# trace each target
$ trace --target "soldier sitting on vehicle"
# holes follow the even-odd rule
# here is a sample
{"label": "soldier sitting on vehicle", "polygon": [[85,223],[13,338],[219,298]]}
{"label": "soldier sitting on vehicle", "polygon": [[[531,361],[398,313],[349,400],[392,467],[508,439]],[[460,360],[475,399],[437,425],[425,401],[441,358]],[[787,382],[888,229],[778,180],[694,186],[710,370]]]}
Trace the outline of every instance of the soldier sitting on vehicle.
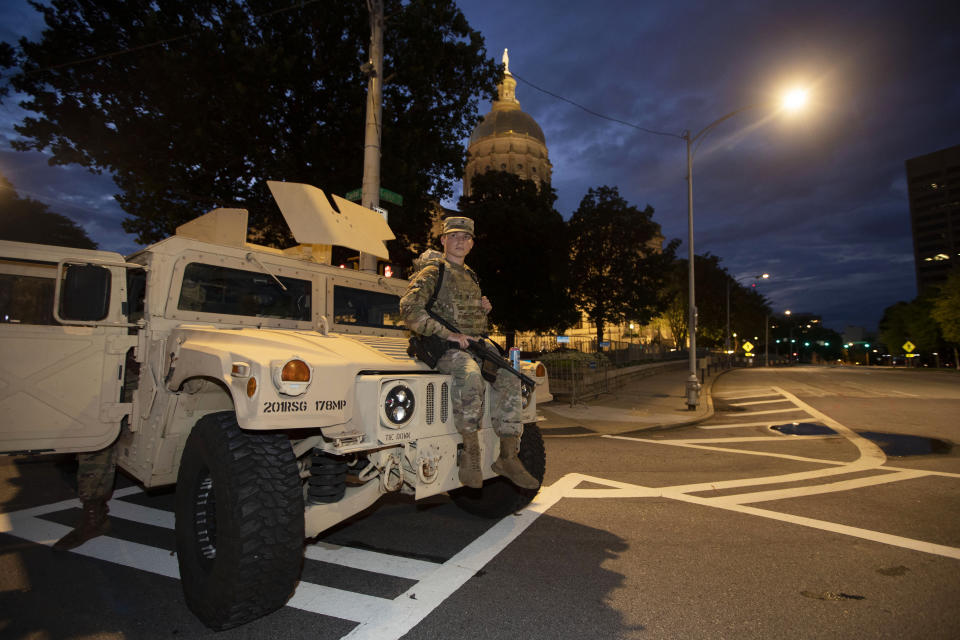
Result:
{"label": "soldier sitting on vehicle", "polygon": [[[481,292],[476,275],[464,262],[474,243],[474,220],[464,217],[450,217],[445,220],[441,237],[444,252],[442,256],[429,249],[419,260],[427,263],[411,280],[407,291],[400,301],[401,316],[408,329],[421,336],[437,336],[446,341],[446,349],[435,365],[436,370],[453,376],[452,397],[455,425],[463,439],[463,452],[460,460],[459,479],[464,485],[475,488],[483,487],[483,475],[480,465],[481,456],[478,429],[483,409],[485,388],[480,366],[475,356],[465,349],[487,331],[487,315],[492,309],[491,303]],[[494,472],[505,477],[521,488],[536,489],[540,484],[524,467],[517,455],[523,427],[520,416],[522,408],[520,380],[500,370],[492,386],[491,421],[500,440],[500,456],[491,466]],[[456,327],[460,332],[451,331],[445,324]],[[437,321],[431,314],[439,316],[444,322]]]}

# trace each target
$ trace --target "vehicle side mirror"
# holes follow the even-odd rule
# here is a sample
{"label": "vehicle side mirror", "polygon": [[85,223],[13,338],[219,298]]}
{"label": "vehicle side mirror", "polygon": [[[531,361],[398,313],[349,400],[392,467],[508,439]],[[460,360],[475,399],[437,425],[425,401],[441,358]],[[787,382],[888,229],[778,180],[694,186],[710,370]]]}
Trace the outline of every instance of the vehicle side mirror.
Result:
{"label": "vehicle side mirror", "polygon": [[111,288],[111,273],[108,268],[90,264],[65,264],[64,269],[63,280],[61,284],[59,312],[60,317],[66,320],[85,322],[99,321],[105,319],[109,312]]}

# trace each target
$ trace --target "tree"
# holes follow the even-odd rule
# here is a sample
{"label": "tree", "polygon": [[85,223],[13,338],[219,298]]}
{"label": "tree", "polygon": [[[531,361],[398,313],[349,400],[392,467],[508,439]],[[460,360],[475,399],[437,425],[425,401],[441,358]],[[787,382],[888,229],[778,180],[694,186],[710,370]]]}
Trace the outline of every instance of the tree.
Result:
{"label": "tree", "polygon": [[953,345],[954,361],[956,368],[960,370],[960,357],[958,357],[958,345],[960,345],[960,270],[955,270],[933,298],[932,303],[931,315],[938,325],[945,341]]}
{"label": "tree", "polygon": [[[14,65],[15,57],[15,50],[11,45],[5,42],[0,42],[0,70],[8,69]],[[2,99],[8,95],[9,91],[9,87],[4,84],[0,86],[0,103]]]}
{"label": "tree", "polygon": [[19,197],[12,185],[6,178],[0,175],[0,239],[88,249],[97,249],[97,244],[91,240],[83,228],[67,217],[48,210],[48,205],[32,199]]}
{"label": "tree", "polygon": [[886,308],[879,324],[879,339],[892,354],[903,354],[902,345],[909,341],[915,345],[917,354],[927,354],[938,350],[940,339],[939,329],[931,314],[933,304],[930,295],[919,296],[910,302],[899,302]]}
{"label": "tree", "polygon": [[679,350],[685,348],[687,341],[689,325],[687,287],[675,279],[668,286],[667,296],[668,300],[663,316],[667,323],[673,337],[674,347]]}
{"label": "tree", "polygon": [[649,205],[643,210],[628,204],[615,187],[603,186],[589,189],[568,224],[571,241],[570,262],[570,291],[575,302],[596,325],[598,350],[607,324],[632,320],[645,324],[666,309],[669,301],[666,288],[678,240],[671,241],[661,252],[660,225],[652,221],[654,210]]}
{"label": "tree", "polygon": [[[754,287],[744,286],[729,274],[725,267],[720,266],[721,258],[707,253],[695,256],[695,290],[698,315],[697,324],[697,341],[699,346],[716,348],[726,345],[727,312],[729,308],[731,334],[735,333],[764,340],[764,321],[771,312],[766,300]],[[688,260],[677,259],[672,267],[668,295],[670,299],[666,317],[677,340],[676,348],[685,348],[688,330],[689,288]],[[727,298],[729,286],[729,307]]]}
{"label": "tree", "polygon": [[[123,226],[143,244],[166,237],[179,225],[216,206],[247,208],[258,241],[284,246],[291,240],[264,180],[302,181],[339,195],[361,186],[366,85],[365,64],[369,30],[367,6],[358,0],[330,0],[300,3],[275,0],[166,0],[56,0],[47,6],[34,3],[48,25],[38,42],[20,41],[20,72],[12,80],[13,87],[31,97],[21,106],[40,115],[26,118],[16,129],[26,139],[13,143],[20,150],[48,150],[57,164],[79,163],[95,172],[110,171],[120,191],[117,200],[129,215]],[[479,95],[492,95],[499,67],[486,56],[482,36],[471,28],[452,0],[386,0],[382,161],[383,185],[404,196],[404,207],[391,210],[391,224],[399,240],[391,245],[392,260],[406,266],[413,256],[407,247],[426,242],[431,202],[449,196],[465,161],[461,142],[476,122]]]}
{"label": "tree", "polygon": [[491,319],[506,335],[508,346],[512,346],[516,331],[561,331],[574,324],[579,316],[567,291],[569,246],[564,221],[554,207],[556,196],[549,184],[539,185],[508,172],[492,171],[477,176],[473,181],[472,195],[460,198],[459,206],[463,215],[473,218],[476,224],[476,243],[468,261],[480,278],[484,292],[493,304]]}

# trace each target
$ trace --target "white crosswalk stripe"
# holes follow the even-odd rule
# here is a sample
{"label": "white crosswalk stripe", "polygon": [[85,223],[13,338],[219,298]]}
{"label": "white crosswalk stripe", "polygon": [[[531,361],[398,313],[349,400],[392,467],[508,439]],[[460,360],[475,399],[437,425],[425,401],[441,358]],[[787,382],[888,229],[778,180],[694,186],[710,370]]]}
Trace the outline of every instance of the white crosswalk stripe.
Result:
{"label": "white crosswalk stripe", "polygon": [[[321,542],[306,546],[305,555],[307,560],[318,561],[414,581],[419,585],[442,568],[443,564]],[[287,605],[293,608],[361,623],[369,622],[392,608],[392,600],[305,581],[301,581]],[[91,540],[71,551],[80,555],[134,568],[167,577],[179,579],[179,570],[176,555],[169,550],[106,535]],[[49,546],[70,531],[70,527],[45,519],[45,515],[81,507],[79,501],[72,499],[7,514],[0,514],[0,532]],[[115,492],[109,506],[111,518],[119,519],[168,530],[175,527],[175,517],[172,512],[130,502],[122,498],[142,492],[139,487],[129,487]]]}

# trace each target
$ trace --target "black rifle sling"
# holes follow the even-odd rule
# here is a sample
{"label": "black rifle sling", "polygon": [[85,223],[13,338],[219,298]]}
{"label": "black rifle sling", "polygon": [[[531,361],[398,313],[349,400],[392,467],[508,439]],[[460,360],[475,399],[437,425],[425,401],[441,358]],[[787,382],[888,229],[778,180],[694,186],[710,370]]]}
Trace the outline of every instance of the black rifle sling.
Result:
{"label": "black rifle sling", "polygon": [[426,310],[431,317],[435,315],[431,311],[433,305],[436,301],[441,287],[445,271],[445,263],[441,261],[438,267],[439,273],[438,278],[431,296],[425,306]]}
{"label": "black rifle sling", "polygon": [[[484,378],[491,382],[495,381],[497,369],[503,369],[513,375],[532,388],[537,385],[535,381],[521,372],[514,369],[506,359],[503,348],[487,335],[481,334],[482,342],[474,343],[467,350],[474,354],[481,362],[481,370]],[[453,324],[445,320],[438,314],[432,311],[432,306],[436,302],[442,283],[445,271],[445,263],[441,262],[438,267],[439,272],[437,282],[430,298],[424,307],[429,316],[449,330],[455,333],[462,333]],[[483,345],[483,340],[488,341],[493,344],[500,354],[499,358],[488,351]],[[471,277],[479,284],[476,275],[470,270]]]}

